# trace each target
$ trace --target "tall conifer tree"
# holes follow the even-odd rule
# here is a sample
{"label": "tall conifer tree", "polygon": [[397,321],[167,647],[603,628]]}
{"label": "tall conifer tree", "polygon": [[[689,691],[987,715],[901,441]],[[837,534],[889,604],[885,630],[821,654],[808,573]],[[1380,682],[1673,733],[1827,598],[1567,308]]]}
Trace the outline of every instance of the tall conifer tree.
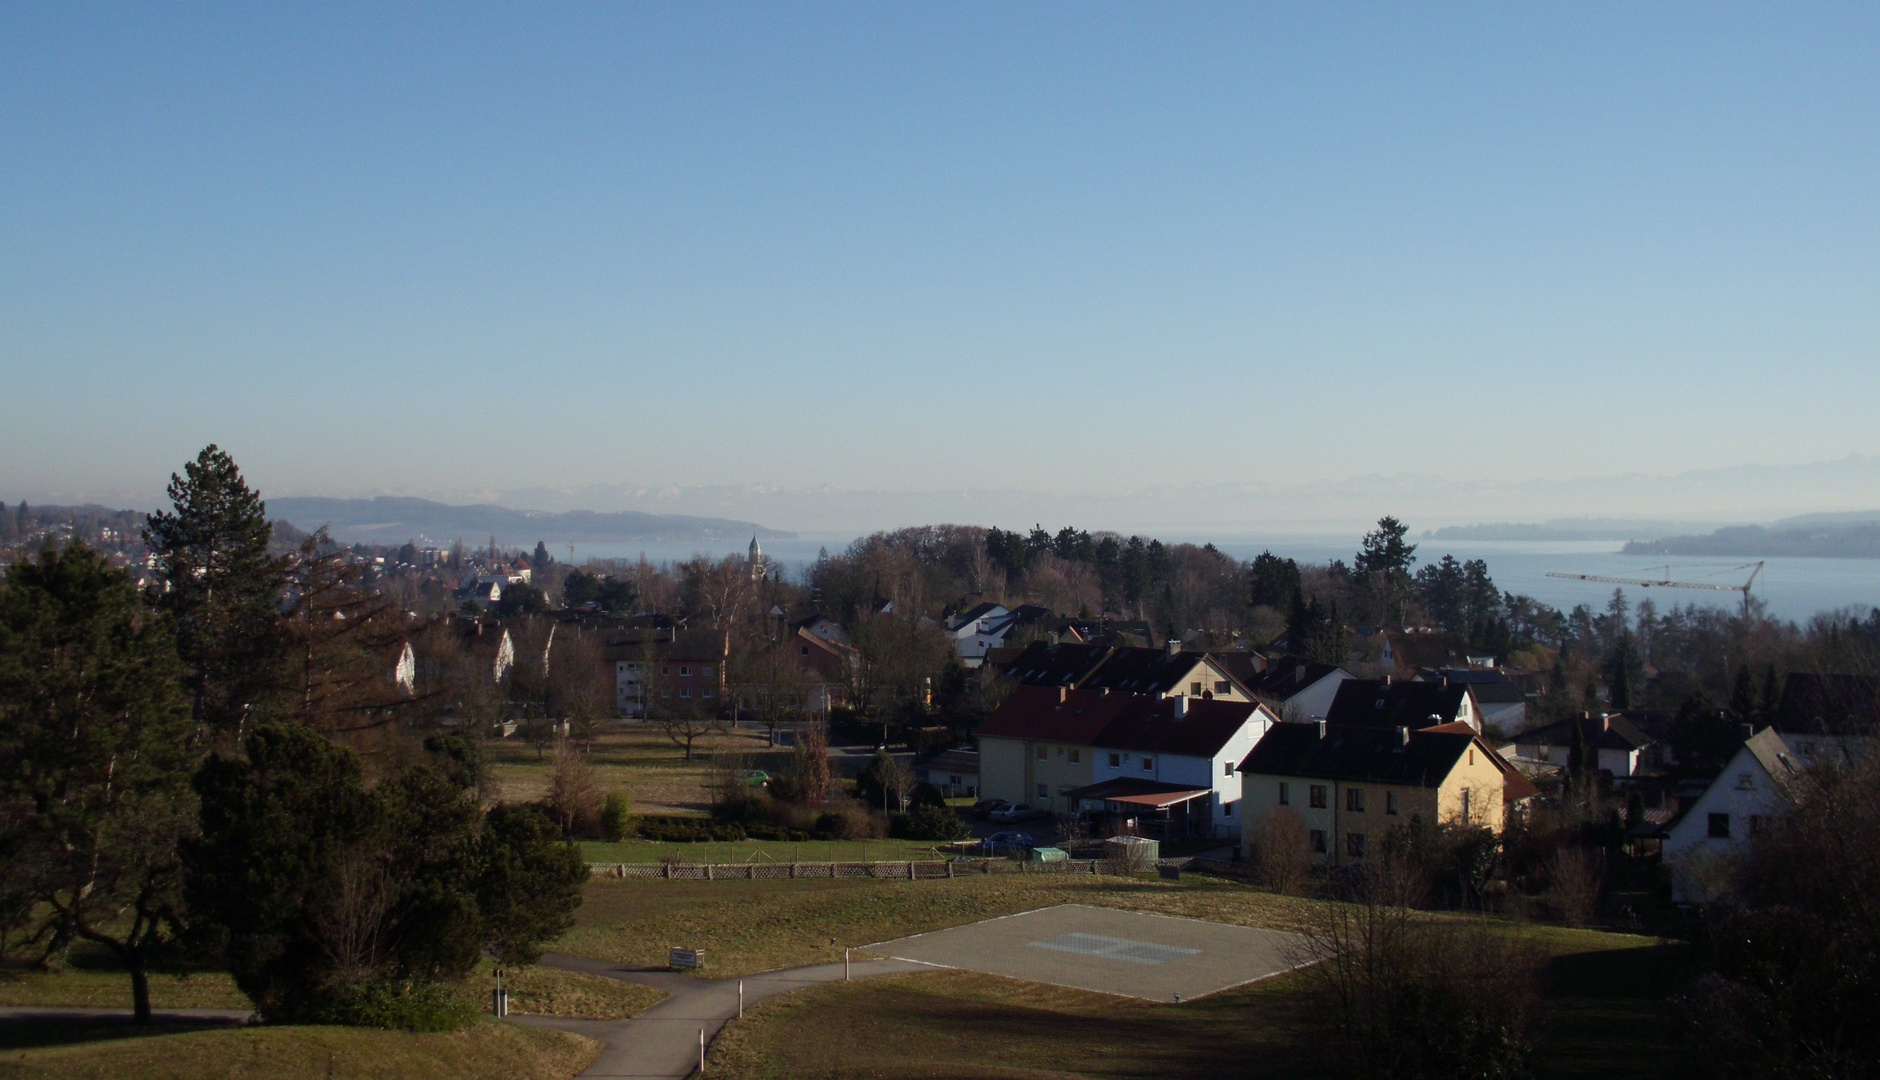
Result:
{"label": "tall conifer tree", "polygon": [[283,562],[268,555],[270,528],[261,499],[246,483],[231,457],[212,443],[168,485],[174,511],[149,515],[143,539],[157,557],[163,585],[157,604],[173,616],[178,649],[187,669],[185,678],[195,721],[223,731],[239,731],[247,709],[273,685],[281,650],[277,619],[282,594]]}

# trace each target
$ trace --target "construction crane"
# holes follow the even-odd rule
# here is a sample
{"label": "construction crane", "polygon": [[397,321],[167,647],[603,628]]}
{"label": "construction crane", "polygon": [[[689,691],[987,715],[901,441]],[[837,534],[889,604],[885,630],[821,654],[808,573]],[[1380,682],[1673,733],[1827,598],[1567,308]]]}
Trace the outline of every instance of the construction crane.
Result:
{"label": "construction crane", "polygon": [[1637,586],[1641,588],[1657,587],[1678,588],[1739,592],[1743,594],[1743,608],[1744,622],[1747,627],[1749,612],[1750,588],[1764,566],[1764,562],[1760,561],[1730,568],[1737,571],[1750,570],[1750,575],[1743,585],[1669,580],[1670,565],[1665,566],[1667,577],[1662,579],[1643,579],[1572,573],[1548,572],[1546,576],[1552,578]]}

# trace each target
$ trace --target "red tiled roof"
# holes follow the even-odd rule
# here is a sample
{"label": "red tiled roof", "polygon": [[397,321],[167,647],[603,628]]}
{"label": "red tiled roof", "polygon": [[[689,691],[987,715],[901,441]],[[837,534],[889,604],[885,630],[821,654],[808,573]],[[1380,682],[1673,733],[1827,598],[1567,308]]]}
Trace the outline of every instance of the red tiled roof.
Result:
{"label": "red tiled roof", "polygon": [[1016,688],[979,728],[979,736],[1043,740],[1086,745],[1137,696],[1126,694],[1108,694],[1057,687],[1020,686]]}

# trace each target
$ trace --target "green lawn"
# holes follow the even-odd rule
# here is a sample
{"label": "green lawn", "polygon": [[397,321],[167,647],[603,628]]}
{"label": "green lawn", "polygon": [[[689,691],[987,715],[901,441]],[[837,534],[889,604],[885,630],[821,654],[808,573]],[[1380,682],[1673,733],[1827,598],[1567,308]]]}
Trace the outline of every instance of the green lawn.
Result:
{"label": "green lawn", "polygon": [[930,860],[945,858],[946,845],[930,841],[891,840],[778,842],[756,841],[678,843],[635,840],[621,843],[583,842],[578,843],[588,863],[658,863],[673,855],[689,863],[741,864],[745,863],[840,862]]}
{"label": "green lawn", "polygon": [[[1286,975],[1182,1004],[1151,1003],[958,971],[942,971],[820,986],[760,1004],[729,1026],[712,1047],[707,1078],[847,1080],[888,1077],[918,1080],[1119,1080],[1146,1076],[1169,1080],[1317,1076],[1313,1060],[1299,1051],[1292,1035],[1302,1017],[1301,976]],[[1566,931],[1542,937],[1554,955],[1546,975],[1537,1074],[1543,1080],[1656,1077],[1671,1061],[1657,1013],[1680,965],[1676,950],[1634,937]]]}
{"label": "green lawn", "polygon": [[233,1080],[297,1080],[314,1076],[350,1080],[565,1080],[585,1067],[601,1050],[599,1042],[570,1034],[486,1020],[457,1033],[425,1034],[331,1027],[260,1027],[152,1034],[85,1043],[97,1033],[46,1024],[33,1025],[40,1045],[0,1050],[0,1080],[197,1080],[209,1076]]}

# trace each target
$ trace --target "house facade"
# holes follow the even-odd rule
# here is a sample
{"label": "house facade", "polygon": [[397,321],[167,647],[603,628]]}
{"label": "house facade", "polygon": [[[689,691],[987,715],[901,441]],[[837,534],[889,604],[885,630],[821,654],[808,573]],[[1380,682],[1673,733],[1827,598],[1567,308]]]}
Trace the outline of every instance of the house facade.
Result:
{"label": "house facade", "polygon": [[1248,684],[1250,690],[1284,720],[1290,722],[1314,722],[1325,719],[1340,684],[1355,677],[1341,667],[1294,656],[1287,656],[1270,662],[1257,680]]}
{"label": "house facade", "polygon": [[1499,832],[1505,825],[1508,804],[1531,796],[1536,791],[1471,730],[1458,726],[1449,730],[1415,730],[1408,728],[1341,727],[1321,724],[1279,724],[1267,732],[1241,765],[1244,804],[1243,853],[1249,855],[1259,822],[1268,815],[1284,809],[1299,816],[1316,864],[1331,867],[1363,865],[1391,832],[1418,817],[1427,823],[1477,825]]}
{"label": "house facade", "polygon": [[1176,696],[1159,699],[1143,697],[1122,712],[1094,738],[1092,785],[1068,793],[1079,810],[1101,810],[1115,816],[1158,815],[1167,833],[1233,838],[1241,833],[1243,782],[1238,769],[1241,762],[1278,718],[1266,706],[1256,703]]}

